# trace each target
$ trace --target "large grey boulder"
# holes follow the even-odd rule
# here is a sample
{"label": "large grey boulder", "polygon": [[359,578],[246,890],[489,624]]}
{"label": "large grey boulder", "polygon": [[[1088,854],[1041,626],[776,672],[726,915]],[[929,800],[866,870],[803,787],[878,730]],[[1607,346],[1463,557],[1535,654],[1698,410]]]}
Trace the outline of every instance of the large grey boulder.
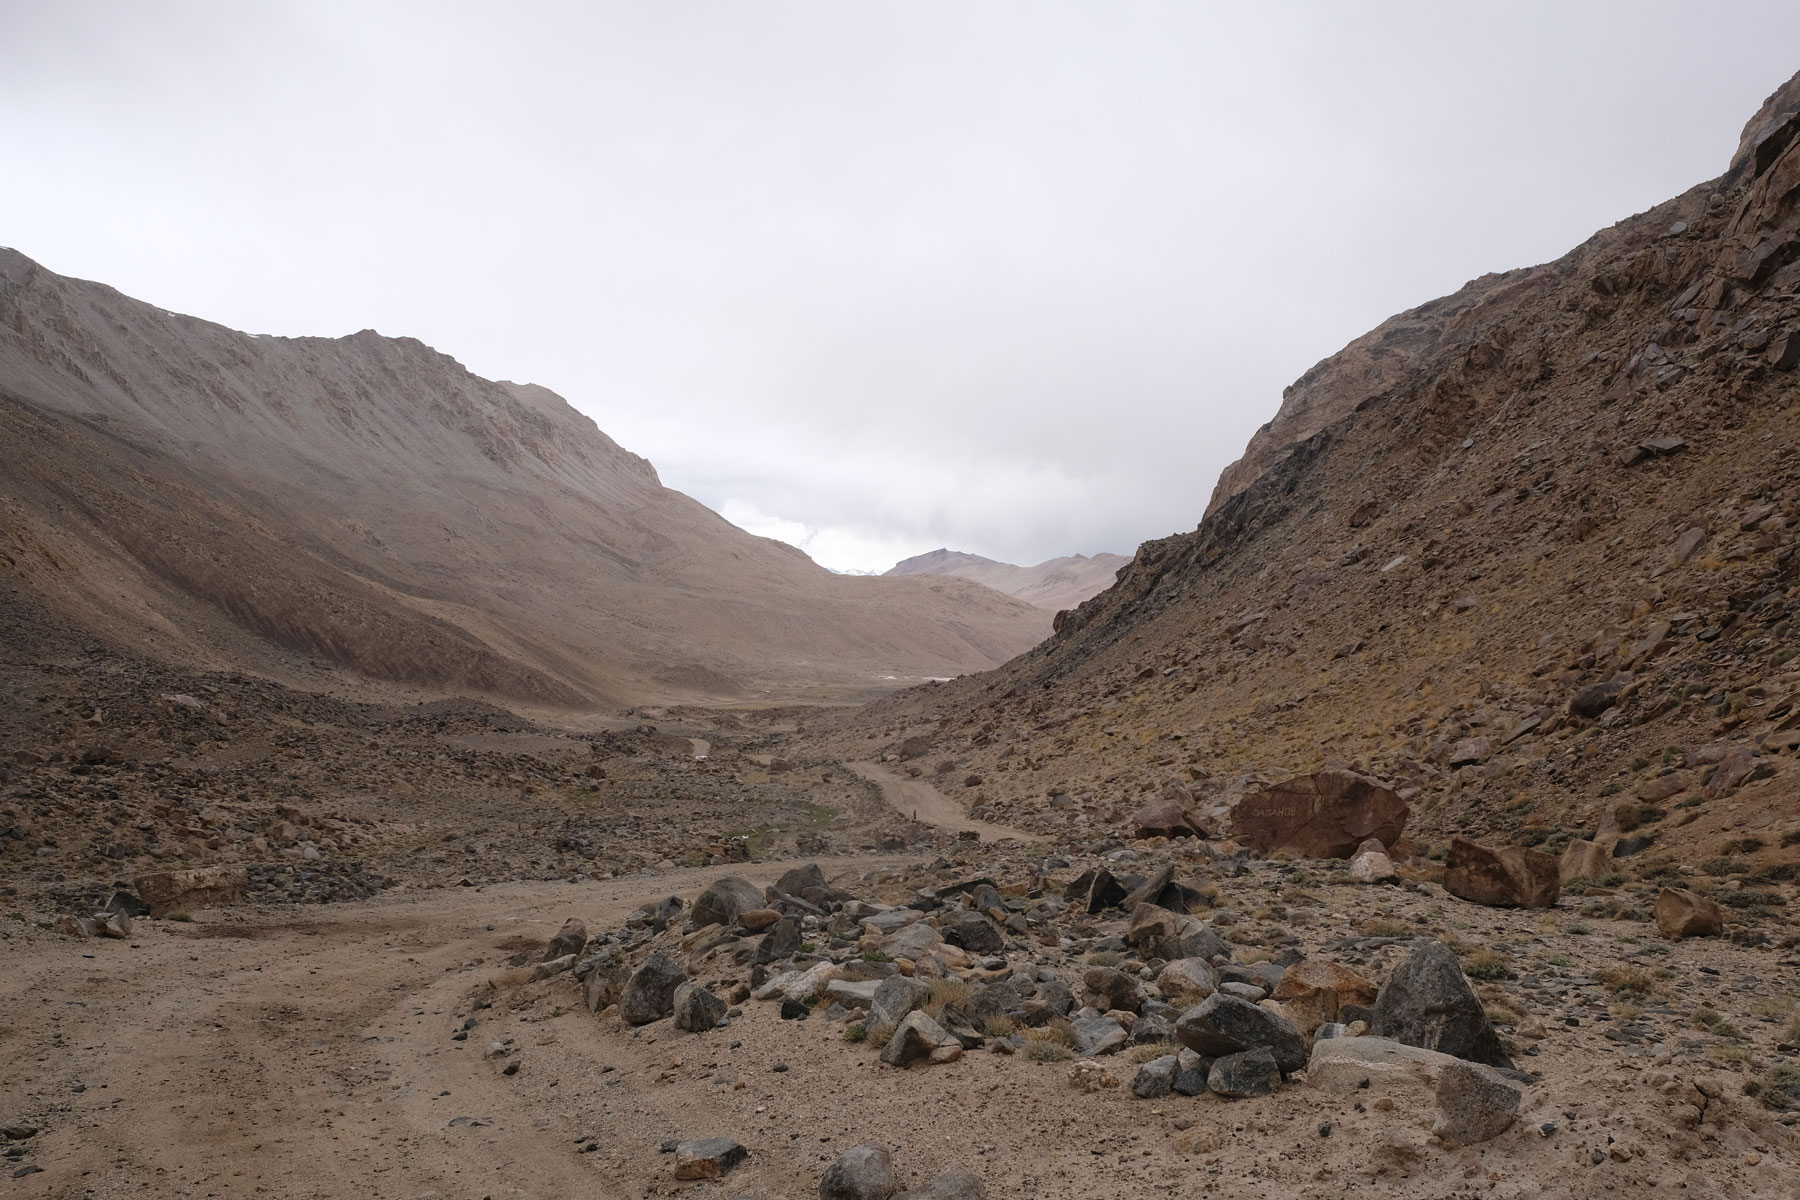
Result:
{"label": "large grey boulder", "polygon": [[1275,1013],[1237,997],[1219,993],[1183,1013],[1176,1023],[1176,1037],[1182,1044],[1204,1056],[1215,1057],[1235,1054],[1262,1046],[1269,1048],[1280,1071],[1285,1074],[1302,1069],[1308,1060],[1304,1037],[1292,1023]]}
{"label": "large grey boulder", "polygon": [[819,1200],[890,1200],[900,1190],[891,1155],[885,1147],[870,1142],[851,1146],[838,1156],[825,1171],[819,1186]]}
{"label": "large grey boulder", "polygon": [[631,975],[624,988],[620,1000],[620,1015],[630,1025],[643,1025],[672,1015],[675,990],[687,979],[682,967],[665,953],[659,951],[653,955]]}
{"label": "large grey boulder", "polygon": [[736,876],[729,876],[717,880],[701,893],[694,906],[692,920],[696,927],[716,924],[731,925],[741,912],[763,908],[765,900],[762,890],[746,879]]}
{"label": "large grey boulder", "polygon": [[1454,953],[1439,941],[1425,941],[1391,972],[1376,998],[1371,1034],[1506,1070],[1514,1067],[1463,972]]}
{"label": "large grey boulder", "polygon": [[892,958],[914,961],[937,951],[943,941],[937,930],[923,923],[914,923],[886,936],[881,943],[881,950]]}
{"label": "large grey boulder", "polygon": [[785,959],[796,953],[802,941],[802,928],[799,918],[788,914],[775,922],[764,935],[753,958],[753,963],[765,965]]}

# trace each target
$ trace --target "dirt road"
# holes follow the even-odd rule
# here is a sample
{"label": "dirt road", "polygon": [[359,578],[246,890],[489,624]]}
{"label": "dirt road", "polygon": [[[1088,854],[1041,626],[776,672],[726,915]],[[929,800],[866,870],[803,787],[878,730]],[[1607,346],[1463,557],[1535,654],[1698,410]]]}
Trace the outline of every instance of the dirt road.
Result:
{"label": "dirt road", "polygon": [[878,785],[887,803],[897,811],[919,822],[959,832],[974,831],[985,841],[1013,838],[1026,841],[1042,840],[1024,831],[972,819],[960,805],[923,780],[908,778],[871,762],[851,762],[843,765],[855,774]]}
{"label": "dirt road", "polygon": [[[668,1166],[654,1151],[660,1138],[732,1133],[748,1142],[749,1128],[693,1128],[692,1095],[671,1087],[633,1100],[631,1113],[606,1113],[603,1098],[632,1074],[565,987],[568,1008],[517,1008],[502,994],[465,1041],[451,1040],[470,992],[499,972],[512,945],[543,942],[568,915],[581,915],[595,933],[616,926],[638,905],[675,893],[691,897],[712,878],[736,872],[766,884],[790,863],[701,869],[584,884],[530,883],[399,893],[356,905],[200,913],[194,923],[140,920],[131,942],[75,941],[10,920],[0,948],[0,1121],[39,1124],[28,1161],[44,1171],[7,1183],[7,1195],[25,1197],[331,1197],[636,1196]],[[533,1048],[528,1070],[506,1079],[482,1052],[500,1039]],[[663,1068],[689,1054],[720,1055],[724,1046],[690,1042],[672,1050]],[[897,859],[823,860],[825,869],[869,869]],[[599,1148],[577,1154],[577,1134]]]}

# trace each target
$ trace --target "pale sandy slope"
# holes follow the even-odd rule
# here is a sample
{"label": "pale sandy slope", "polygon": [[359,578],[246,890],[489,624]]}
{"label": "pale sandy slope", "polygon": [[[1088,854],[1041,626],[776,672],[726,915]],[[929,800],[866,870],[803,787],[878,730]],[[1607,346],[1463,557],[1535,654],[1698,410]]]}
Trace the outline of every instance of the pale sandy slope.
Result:
{"label": "pale sandy slope", "polygon": [[702,692],[791,694],[955,675],[1001,663],[1044,636],[1042,614],[1024,603],[960,579],[838,577],[786,544],[750,535],[658,480],[655,470],[546,388],[483,380],[419,341],[366,331],[339,339],[255,337],[133,300],[105,286],[58,276],[12,250],[0,255],[0,530],[0,570],[59,615],[168,658],[222,667],[308,663],[423,687],[580,705]]}

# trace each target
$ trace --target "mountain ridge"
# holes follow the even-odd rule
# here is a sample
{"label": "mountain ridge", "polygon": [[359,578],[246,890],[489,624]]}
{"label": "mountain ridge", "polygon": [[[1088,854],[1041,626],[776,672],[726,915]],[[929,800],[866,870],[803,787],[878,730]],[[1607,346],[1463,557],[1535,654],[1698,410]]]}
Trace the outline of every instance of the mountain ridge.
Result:
{"label": "mountain ridge", "polygon": [[884,573],[889,576],[940,575],[972,579],[1054,613],[1075,606],[1112,584],[1118,571],[1131,561],[1127,556],[1105,553],[1088,556],[1077,554],[1059,557],[1026,567],[1006,563],[969,553],[942,548],[906,559]]}
{"label": "mountain ridge", "polygon": [[340,338],[254,336],[134,300],[103,284],[67,279],[10,250],[0,252],[0,425],[21,449],[0,472],[12,571],[51,610],[182,659],[230,664],[239,658],[302,657],[377,680],[565,704],[612,703],[667,691],[656,679],[722,677],[747,690],[867,687],[994,666],[1041,636],[1041,619],[1027,605],[960,581],[858,580],[833,576],[793,547],[746,533],[660,481],[655,469],[546,387],[485,380],[416,339],[360,331]]}

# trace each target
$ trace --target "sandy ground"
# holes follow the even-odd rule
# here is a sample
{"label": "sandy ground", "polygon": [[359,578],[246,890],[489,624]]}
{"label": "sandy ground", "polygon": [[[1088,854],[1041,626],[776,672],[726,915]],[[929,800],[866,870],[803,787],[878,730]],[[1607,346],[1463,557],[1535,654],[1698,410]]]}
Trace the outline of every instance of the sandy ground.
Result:
{"label": "sandy ground", "polygon": [[[529,883],[394,894],[364,904],[201,913],[194,924],[141,920],[131,942],[76,942],[54,935],[16,935],[5,943],[0,983],[0,1120],[53,1106],[31,1160],[45,1171],[7,1184],[15,1196],[460,1196],[639,1195],[623,1179],[657,1170],[656,1142],[680,1132],[680,1109],[639,1114],[637,1137],[607,1121],[575,1120],[576,1088],[556,1083],[557,1059],[585,1080],[617,1059],[589,1013],[503,1015],[497,1005],[464,1043],[450,1040],[471,990],[498,972],[518,938],[541,943],[572,913],[596,931],[617,926],[638,905],[674,893],[692,894],[728,869],[714,868],[577,885]],[[482,1051],[502,1037],[549,1050],[516,1080],[502,1079]],[[735,867],[759,883],[771,882],[788,863]],[[605,1154],[578,1154],[572,1138],[583,1132],[600,1137]],[[492,1120],[488,1126],[449,1126],[460,1115]]]}
{"label": "sandy ground", "polygon": [[971,819],[962,805],[951,799],[923,780],[910,779],[871,762],[850,762],[844,764],[849,771],[880,786],[884,800],[897,811],[919,822],[959,832],[975,831],[984,842],[1008,838],[1030,841],[1042,840],[1037,836],[1014,828]]}

